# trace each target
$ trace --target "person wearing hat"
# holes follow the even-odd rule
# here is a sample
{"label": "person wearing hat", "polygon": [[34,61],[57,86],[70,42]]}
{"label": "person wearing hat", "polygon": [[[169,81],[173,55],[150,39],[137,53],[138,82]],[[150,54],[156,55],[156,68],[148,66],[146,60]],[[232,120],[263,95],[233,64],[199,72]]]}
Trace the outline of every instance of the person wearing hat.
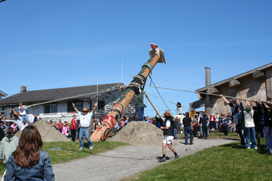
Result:
{"label": "person wearing hat", "polygon": [[83,137],[85,137],[88,142],[90,151],[92,148],[93,150],[93,145],[90,138],[90,133],[89,129],[91,121],[92,116],[97,106],[97,101],[95,104],[94,102],[94,107],[92,111],[89,113],[87,112],[89,112],[87,108],[84,108],[81,112],[77,110],[74,103],[72,103],[73,106],[75,111],[78,113],[78,116],[80,120],[80,130],[79,134],[80,142],[80,150],[82,150],[84,145],[83,141]]}
{"label": "person wearing hat", "polygon": [[252,106],[247,102],[249,102],[247,98],[246,103],[246,107],[244,109],[244,113],[245,129],[246,146],[247,149],[249,149],[251,148],[250,141],[252,142],[252,147],[255,149],[257,149],[257,146],[255,134],[255,126],[253,118],[254,114],[254,112]]}
{"label": "person wearing hat", "polygon": [[172,117],[169,112],[170,111],[166,111],[164,114],[165,118],[165,121],[161,127],[161,128],[163,131],[164,136],[162,148],[163,148],[163,156],[160,160],[159,158],[159,162],[163,162],[166,161],[165,155],[166,153],[166,145],[168,145],[168,147],[175,155],[175,159],[178,159],[179,157],[176,152],[174,148],[172,147],[174,136],[174,130],[175,124]]}

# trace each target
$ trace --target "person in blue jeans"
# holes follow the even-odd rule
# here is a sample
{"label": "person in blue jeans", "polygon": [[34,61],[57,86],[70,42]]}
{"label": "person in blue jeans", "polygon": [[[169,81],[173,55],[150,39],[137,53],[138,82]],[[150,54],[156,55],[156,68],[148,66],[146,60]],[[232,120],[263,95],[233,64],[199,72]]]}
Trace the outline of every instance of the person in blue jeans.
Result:
{"label": "person in blue jeans", "polygon": [[80,129],[79,133],[80,141],[80,146],[79,150],[82,150],[84,146],[83,140],[84,136],[88,142],[90,151],[92,148],[93,150],[93,145],[90,138],[90,125],[93,113],[95,110],[97,106],[97,101],[95,104],[94,102],[94,107],[92,111],[89,113],[87,112],[89,112],[87,108],[84,108],[81,112],[77,110],[74,103],[72,103],[73,106],[75,111],[78,113],[78,116],[80,120]]}
{"label": "person in blue jeans", "polygon": [[245,128],[246,147],[248,149],[250,149],[251,148],[250,143],[250,139],[252,143],[252,147],[255,149],[257,149],[257,146],[255,134],[255,126],[253,118],[254,114],[254,112],[252,106],[247,102],[249,102],[247,98],[246,103],[246,107],[244,109]]}
{"label": "person in blue jeans", "polygon": [[193,134],[192,130],[193,128],[193,124],[191,118],[189,116],[189,112],[186,112],[186,116],[187,117],[183,118],[183,122],[185,135],[185,145],[187,145],[188,143],[188,133],[190,133],[190,142],[189,144],[193,144]]}
{"label": "person in blue jeans", "polygon": [[[22,121],[26,120],[29,126],[30,124],[31,126],[31,124],[26,114],[26,109],[30,108],[32,106],[27,106],[23,105],[20,101],[19,106],[19,114],[22,118]],[[33,106],[35,105],[34,103]]]}
{"label": "person in blue jeans", "polygon": [[144,111],[145,105],[143,101],[144,98],[143,93],[141,93],[137,95],[138,96],[134,98],[135,104],[135,105],[137,108],[138,117],[138,121],[144,121]]}

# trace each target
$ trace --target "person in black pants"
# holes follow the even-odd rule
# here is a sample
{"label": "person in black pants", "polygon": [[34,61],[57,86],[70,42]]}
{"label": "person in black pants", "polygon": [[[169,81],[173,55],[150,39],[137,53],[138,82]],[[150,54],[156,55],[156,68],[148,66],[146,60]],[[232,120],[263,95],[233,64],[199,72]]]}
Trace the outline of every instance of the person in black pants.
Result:
{"label": "person in black pants", "polygon": [[200,124],[202,124],[202,130],[204,139],[207,139],[207,128],[208,130],[207,126],[208,118],[206,114],[205,113],[201,119],[200,117]]}
{"label": "person in black pants", "polygon": [[244,115],[244,108],[242,102],[241,102],[238,108],[238,124],[236,126],[237,134],[239,134],[241,141],[241,146],[244,147],[246,145],[245,142],[244,130],[245,126]]}
{"label": "person in black pants", "polygon": [[229,129],[229,120],[226,115],[227,114],[224,114],[222,120],[222,130],[226,137],[228,135]]}

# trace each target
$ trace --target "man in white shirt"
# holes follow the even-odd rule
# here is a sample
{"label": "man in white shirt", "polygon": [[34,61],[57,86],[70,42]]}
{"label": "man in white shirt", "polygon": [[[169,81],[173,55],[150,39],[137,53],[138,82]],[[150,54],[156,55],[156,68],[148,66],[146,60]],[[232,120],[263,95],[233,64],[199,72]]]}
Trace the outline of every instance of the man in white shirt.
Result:
{"label": "man in white shirt", "polygon": [[97,102],[95,102],[93,110],[89,113],[87,112],[89,112],[87,108],[84,108],[81,112],[77,110],[74,103],[72,103],[73,106],[75,111],[78,113],[78,116],[80,120],[80,131],[79,135],[80,139],[80,150],[82,150],[84,145],[83,141],[83,137],[85,137],[88,142],[90,151],[92,148],[93,150],[93,145],[90,138],[90,133],[89,129],[91,121],[92,116],[97,106]]}
{"label": "man in white shirt", "polygon": [[[25,118],[26,122],[27,120],[28,125],[32,125],[31,124],[26,114],[26,109],[30,108],[32,106],[26,106],[21,103],[19,103],[19,114],[22,119],[23,122]],[[35,105],[34,103],[33,105]]]}

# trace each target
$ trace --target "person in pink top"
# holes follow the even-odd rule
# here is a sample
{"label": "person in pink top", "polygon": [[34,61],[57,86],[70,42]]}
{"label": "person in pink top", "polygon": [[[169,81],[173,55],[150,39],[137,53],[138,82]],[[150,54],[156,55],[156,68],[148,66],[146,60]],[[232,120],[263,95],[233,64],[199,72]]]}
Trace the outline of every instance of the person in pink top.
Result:
{"label": "person in pink top", "polygon": [[70,130],[68,126],[68,122],[67,124],[66,122],[62,130],[62,134],[65,134],[63,135],[68,136],[69,134],[68,130],[69,131]]}

